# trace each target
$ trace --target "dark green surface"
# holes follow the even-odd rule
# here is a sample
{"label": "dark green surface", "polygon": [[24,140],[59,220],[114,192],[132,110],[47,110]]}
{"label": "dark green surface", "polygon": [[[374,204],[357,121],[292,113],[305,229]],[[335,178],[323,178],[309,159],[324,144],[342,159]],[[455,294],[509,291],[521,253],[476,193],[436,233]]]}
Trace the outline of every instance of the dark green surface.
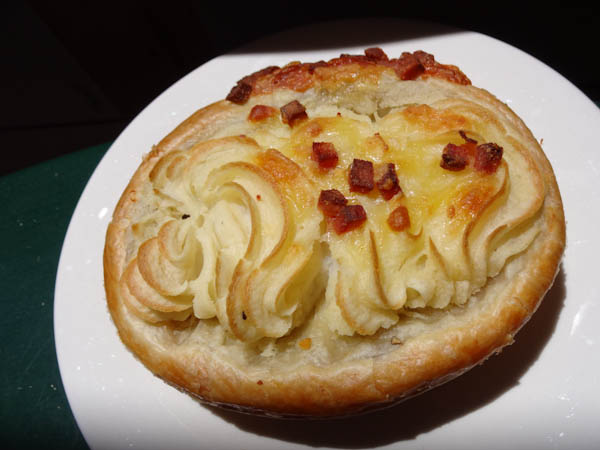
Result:
{"label": "dark green surface", "polygon": [[53,310],[55,279],[61,248],[70,219],[79,198],[90,176],[111,143],[107,143],[45,162],[0,178],[0,198],[4,213],[0,226],[0,275],[2,296],[0,314],[0,348],[1,368],[0,389],[2,389],[0,443],[1,448],[33,448],[88,449],[85,441],[77,426],[67,401],[61,380],[56,357],[53,329]]}

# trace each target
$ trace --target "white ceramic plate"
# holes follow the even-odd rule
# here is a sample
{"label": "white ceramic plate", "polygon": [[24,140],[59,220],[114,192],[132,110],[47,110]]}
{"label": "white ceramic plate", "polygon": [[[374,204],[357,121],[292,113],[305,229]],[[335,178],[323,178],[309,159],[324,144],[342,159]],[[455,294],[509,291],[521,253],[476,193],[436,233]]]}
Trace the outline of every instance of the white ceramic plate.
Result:
{"label": "white ceramic plate", "polygon": [[[121,134],[98,166],[81,197],[66,235],[57,275],[55,298],[55,331],[57,355],[66,392],[79,427],[93,449],[139,448],[148,449],[224,448],[267,449],[320,447],[325,448],[531,449],[548,448],[575,449],[600,448],[600,357],[600,301],[597,260],[600,250],[596,230],[600,221],[600,154],[597,150],[600,110],[565,78],[534,58],[506,44],[480,34],[444,29],[431,25],[392,21],[345,22],[292,31],[254,44],[240,51],[211,60],[176,83],[150,104]],[[223,98],[240,77],[272,64],[281,65],[291,60],[314,61],[334,57],[342,53],[358,53],[377,44],[391,56],[420,49],[433,53],[438,61],[456,64],[470,77],[474,85],[486,88],[510,105],[529,125],[553,164],[564,201],[567,220],[568,244],[560,275],[541,307],[510,348],[455,381],[391,409],[352,419],[318,422],[272,420],[240,415],[203,406],[154,377],[122,345],[107,310],[103,288],[102,257],[105,231],[118,198],[146,152],[182,120],[201,106]]]}

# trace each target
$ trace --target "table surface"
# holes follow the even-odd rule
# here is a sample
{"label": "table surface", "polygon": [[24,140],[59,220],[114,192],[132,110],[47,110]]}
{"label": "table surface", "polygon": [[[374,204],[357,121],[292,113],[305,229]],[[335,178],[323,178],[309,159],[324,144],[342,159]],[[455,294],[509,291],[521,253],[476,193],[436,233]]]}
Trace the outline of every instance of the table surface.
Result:
{"label": "table surface", "polygon": [[0,384],[2,393],[0,439],[4,448],[46,448],[50,442],[53,448],[70,449],[88,448],[70,409],[60,377],[55,348],[53,326],[53,313],[55,278],[62,245],[75,206],[89,178],[111,143],[106,143],[53,159],[1,177],[0,182],[0,199],[4,207],[3,218],[0,224],[1,245],[0,274],[2,297],[0,315],[0,357],[2,361]]}

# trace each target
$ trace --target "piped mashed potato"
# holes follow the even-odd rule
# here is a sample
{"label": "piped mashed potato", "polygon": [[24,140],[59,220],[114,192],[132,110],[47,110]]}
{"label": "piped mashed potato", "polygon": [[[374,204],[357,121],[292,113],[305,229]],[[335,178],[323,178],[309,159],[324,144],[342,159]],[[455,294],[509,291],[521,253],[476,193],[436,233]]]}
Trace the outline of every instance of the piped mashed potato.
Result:
{"label": "piped mashed potato", "polygon": [[[510,137],[500,123],[486,121],[485,110],[457,101],[426,105],[400,105],[365,115],[343,108],[307,107],[307,118],[290,128],[279,115],[280,104],[266,104],[277,112],[257,121],[246,119],[221,130],[213,138],[183,151],[167,153],[149,175],[153,193],[145,198],[147,213],[135,218],[132,229],[140,251],[133,255],[121,282],[130,310],[149,321],[217,318],[220,324],[242,341],[255,341],[264,337],[280,338],[307,321],[323,321],[333,333],[370,335],[394,325],[404,312],[424,308],[444,309],[450,305],[462,305],[504,266],[509,258],[525,250],[540,230],[535,219],[543,200],[543,187],[518,142]],[[444,148],[450,143],[461,146],[465,141],[461,132],[478,142],[495,142],[503,148],[502,164],[492,173],[477,171],[471,165],[460,171],[445,170],[440,164]],[[374,190],[364,194],[350,191],[348,169],[356,158],[372,162],[376,166],[394,163],[401,191],[387,201]],[[350,202],[363,205],[368,219],[360,228],[340,234],[333,231],[316,205],[320,191],[338,189]],[[336,167],[323,171],[311,156],[313,142],[331,142],[339,157]],[[403,205],[410,216],[410,228],[396,232],[386,223],[391,211]]]}

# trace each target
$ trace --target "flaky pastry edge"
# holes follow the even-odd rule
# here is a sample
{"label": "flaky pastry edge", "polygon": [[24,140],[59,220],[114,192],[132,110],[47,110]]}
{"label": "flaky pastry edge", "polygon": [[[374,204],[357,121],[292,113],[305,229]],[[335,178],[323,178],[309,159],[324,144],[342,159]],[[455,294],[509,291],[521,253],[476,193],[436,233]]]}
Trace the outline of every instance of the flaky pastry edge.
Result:
{"label": "flaky pastry edge", "polygon": [[193,358],[178,360],[154,347],[145,339],[142,331],[131,326],[123,312],[124,305],[120,299],[118,283],[126,264],[123,236],[128,225],[128,216],[135,206],[137,193],[157,161],[166,154],[192,140],[201,141],[222,123],[235,116],[240,106],[224,100],[200,109],[183,122],[148,153],[121,196],[107,230],[104,254],[104,277],[108,308],[122,341],[146,367],[163,380],[205,403],[247,413],[283,417],[300,417],[319,418],[356,414],[392,405],[451,380],[479,364],[512,343],[515,335],[531,317],[554,282],[566,244],[564,213],[559,189],[551,165],[534,136],[523,122],[510,108],[487,91],[471,86],[454,87],[449,83],[448,90],[468,89],[469,95],[489,106],[519,131],[521,142],[543,178],[546,188],[546,195],[542,209],[544,228],[530,248],[518,257],[524,260],[524,266],[505,289],[487,305],[486,314],[465,321],[460,326],[434,331],[401,345],[395,350],[383,356],[346,362],[327,367],[305,366],[303,371],[271,374],[265,374],[259,380],[218,359],[208,349],[198,348]]}

